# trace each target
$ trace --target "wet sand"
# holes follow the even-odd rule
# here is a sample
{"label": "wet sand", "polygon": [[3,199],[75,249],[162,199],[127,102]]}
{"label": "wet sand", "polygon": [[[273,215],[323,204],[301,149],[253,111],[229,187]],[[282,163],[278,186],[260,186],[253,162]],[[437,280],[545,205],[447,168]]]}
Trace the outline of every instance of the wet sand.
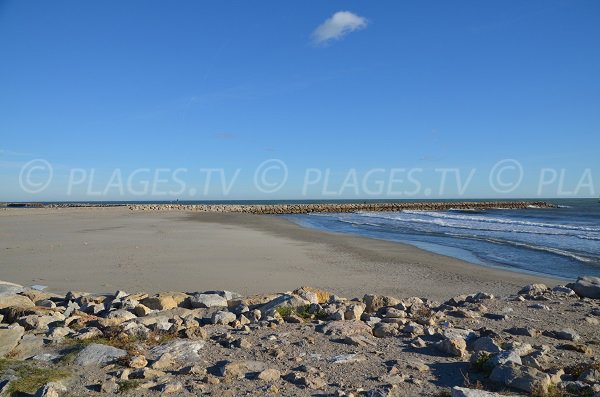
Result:
{"label": "wet sand", "polygon": [[49,286],[48,290],[58,292],[73,290],[108,292],[123,289],[129,292],[194,291],[225,289],[246,294],[289,290],[305,285],[326,289],[343,296],[360,296],[365,293],[372,293],[445,299],[455,295],[481,290],[497,294],[513,293],[518,287],[533,282],[543,282],[554,286],[559,280],[488,268],[424,251],[408,245],[346,235],[309,230],[278,216],[223,213],[194,213],[161,211],[145,212],[131,211],[125,208],[64,208],[60,209],[6,209],[0,211],[0,279],[27,285],[40,284]]}

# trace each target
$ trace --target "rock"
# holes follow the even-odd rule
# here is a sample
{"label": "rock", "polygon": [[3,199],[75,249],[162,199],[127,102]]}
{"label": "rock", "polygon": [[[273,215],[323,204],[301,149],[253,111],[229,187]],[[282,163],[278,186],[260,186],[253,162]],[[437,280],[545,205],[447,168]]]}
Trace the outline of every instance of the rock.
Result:
{"label": "rock", "polygon": [[214,324],[218,324],[227,325],[235,321],[236,321],[236,315],[233,313],[226,311],[219,311],[215,313],[214,313],[211,318],[211,322]]}
{"label": "rock", "polygon": [[59,397],[67,391],[67,388],[62,384],[58,382],[51,382],[38,389],[34,397]]}
{"label": "rock", "polygon": [[302,287],[292,292],[297,295],[310,302],[310,303],[323,304],[329,301],[332,295],[328,292],[321,290],[309,287]]}
{"label": "rock", "polygon": [[600,299],[600,277],[586,276],[582,276],[574,283],[567,284],[567,287],[571,288],[578,296],[587,298]]}
{"label": "rock", "polygon": [[259,308],[263,314],[263,316],[271,316],[275,313],[277,308],[284,307],[290,307],[294,308],[310,304],[310,302],[298,296],[294,295],[285,294],[278,297],[263,305]]}
{"label": "rock", "polygon": [[145,367],[148,363],[145,357],[141,355],[137,355],[130,357],[128,361],[128,367],[136,369]]}
{"label": "rock", "polygon": [[524,336],[536,337],[540,335],[540,331],[530,327],[514,327],[507,329],[504,331],[513,335]]}
{"label": "rock", "polygon": [[181,382],[173,381],[175,382],[170,382],[164,383],[158,386],[157,389],[160,392],[164,394],[176,393],[181,391],[183,390],[183,386]]}
{"label": "rock", "polygon": [[552,292],[556,293],[557,294],[564,294],[568,296],[575,295],[575,291],[570,288],[565,286],[558,285],[553,288],[552,287]]}
{"label": "rock", "polygon": [[195,363],[202,360],[199,352],[205,345],[205,341],[193,341],[177,339],[152,348],[149,355],[150,359],[155,361],[165,354],[170,354],[174,361],[183,364]]}
{"label": "rock", "polygon": [[503,395],[496,393],[486,391],[477,389],[472,389],[455,386],[451,391],[451,396],[454,397],[502,397]]}
{"label": "rock", "polygon": [[112,377],[107,380],[101,383],[100,388],[101,393],[116,394],[119,390],[119,385],[114,377]]}
{"label": "rock", "polygon": [[217,294],[209,294],[199,293],[192,295],[189,299],[190,303],[193,308],[200,308],[223,307],[227,307],[227,299],[224,297]]}
{"label": "rock", "polygon": [[140,304],[135,307],[134,306],[133,312],[136,316],[140,317],[144,317],[152,313],[152,309],[142,304]]}
{"label": "rock", "polygon": [[474,341],[471,348],[475,351],[483,351],[491,353],[498,353],[502,350],[500,346],[496,343],[494,339],[490,337],[481,337]]}
{"label": "rock", "polygon": [[515,351],[511,350],[512,351],[502,351],[492,356],[486,364],[487,367],[491,368],[500,365],[511,363],[517,364],[521,365],[522,363],[521,357]]}
{"label": "rock", "polygon": [[369,313],[374,313],[378,311],[382,308],[385,307],[398,305],[401,301],[393,297],[367,294],[363,296],[363,301],[366,306],[365,311]]}
{"label": "rock", "polygon": [[357,335],[372,335],[371,327],[362,322],[354,321],[331,321],[321,327],[317,328],[317,330],[324,333],[328,335],[339,336],[344,336],[342,337]]}
{"label": "rock", "polygon": [[267,369],[267,365],[263,362],[259,361],[243,360],[245,361],[236,361],[223,363],[217,370],[219,375],[223,377],[232,378],[236,378],[240,379],[245,377],[247,373],[259,373]]}
{"label": "rock", "polygon": [[490,375],[490,380],[494,382],[518,389],[529,393],[536,392],[546,392],[550,384],[550,379],[548,375],[533,368],[511,363],[499,365],[494,368]]}
{"label": "rock", "polygon": [[172,309],[178,307],[177,301],[175,300],[173,296],[166,294],[159,294],[152,297],[148,297],[142,300],[141,301],[141,305],[142,304],[149,308],[153,310],[165,310]]}
{"label": "rock", "polygon": [[[149,380],[163,377],[166,375],[165,372],[159,370],[146,367],[144,368],[136,369],[130,374],[129,378],[134,379],[144,379]],[[155,386],[154,384],[152,387]]]}
{"label": "rock", "polygon": [[103,334],[98,328],[94,327],[85,327],[81,329],[80,329],[78,333],[74,336],[75,339],[82,340],[87,340],[103,336]]}
{"label": "rock", "polygon": [[366,357],[362,355],[356,354],[340,354],[342,355],[338,355],[330,357],[326,360],[334,364],[345,364],[366,361]]}
{"label": "rock", "polygon": [[376,324],[373,329],[372,332],[374,336],[380,338],[396,336],[399,334],[398,323],[385,323],[381,322]]}
{"label": "rock", "polygon": [[548,306],[538,303],[530,305],[527,307],[534,309],[545,310],[549,311],[551,310]]}
{"label": "rock", "polygon": [[365,307],[365,305],[361,303],[355,303],[357,304],[352,304],[348,306],[344,312],[344,320],[360,320],[361,316],[364,311]]}
{"label": "rock", "polygon": [[257,378],[263,381],[268,382],[273,382],[279,380],[281,376],[281,374],[279,370],[274,368],[268,368],[258,373]]}
{"label": "rock", "polygon": [[198,365],[190,365],[192,366],[188,366],[181,368],[178,372],[178,373],[186,375],[206,375],[207,371],[205,367]]}
{"label": "rock", "polygon": [[81,366],[89,366],[93,365],[98,366],[102,366],[113,362],[117,359],[126,356],[127,354],[126,350],[119,349],[111,346],[99,344],[90,344],[78,353],[73,364]]}
{"label": "rock", "polygon": [[600,381],[600,371],[597,369],[592,367],[586,370],[579,376],[577,380],[580,381],[590,384],[592,384],[596,383]]}
{"label": "rock", "polygon": [[47,299],[43,299],[35,302],[35,306],[49,308],[56,308],[56,303],[51,300]]}
{"label": "rock", "polygon": [[18,294],[24,292],[24,287],[20,285],[4,281],[0,281],[0,297],[4,297]]}
{"label": "rock", "polygon": [[545,331],[544,330],[543,335],[551,337],[556,339],[563,340],[576,341],[580,339],[580,336],[574,330],[569,328],[567,328],[557,331]]}
{"label": "rock", "polygon": [[4,357],[16,347],[19,341],[24,334],[24,328],[19,326],[19,327],[10,328],[6,329],[0,329],[0,358]]}
{"label": "rock", "polygon": [[20,308],[34,307],[34,304],[28,297],[20,295],[9,295],[1,296],[0,294],[0,309],[4,309],[8,307],[22,307]]}
{"label": "rock", "polygon": [[539,295],[544,293],[544,292],[548,290],[548,287],[544,284],[529,284],[521,289],[518,293],[520,295]]}
{"label": "rock", "polygon": [[466,352],[466,343],[464,339],[459,337],[445,337],[443,340],[439,341],[434,344],[435,348],[443,353],[454,356],[462,357]]}

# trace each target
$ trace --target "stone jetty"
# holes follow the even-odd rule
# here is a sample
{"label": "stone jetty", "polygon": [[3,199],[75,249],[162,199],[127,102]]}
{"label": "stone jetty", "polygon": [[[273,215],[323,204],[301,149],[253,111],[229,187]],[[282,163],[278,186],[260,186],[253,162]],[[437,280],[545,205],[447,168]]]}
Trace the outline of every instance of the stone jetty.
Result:
{"label": "stone jetty", "polygon": [[133,204],[128,206],[130,210],[141,211],[151,211],[172,210],[221,213],[281,214],[328,213],[352,212],[361,211],[391,211],[414,210],[437,211],[454,209],[459,210],[479,210],[500,208],[509,209],[536,208],[555,208],[556,206],[548,202],[540,201],[468,201],[464,202],[385,202],[344,203],[278,204]]}

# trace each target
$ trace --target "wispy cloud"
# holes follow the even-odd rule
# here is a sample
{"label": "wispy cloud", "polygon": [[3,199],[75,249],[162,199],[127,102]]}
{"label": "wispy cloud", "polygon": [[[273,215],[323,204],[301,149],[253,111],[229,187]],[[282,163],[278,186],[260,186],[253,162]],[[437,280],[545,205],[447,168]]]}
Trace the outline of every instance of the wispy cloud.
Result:
{"label": "wispy cloud", "polygon": [[348,11],[339,11],[320,25],[313,31],[312,36],[313,41],[317,44],[325,44],[333,40],[338,40],[350,33],[365,28],[368,24],[368,20],[365,18]]}

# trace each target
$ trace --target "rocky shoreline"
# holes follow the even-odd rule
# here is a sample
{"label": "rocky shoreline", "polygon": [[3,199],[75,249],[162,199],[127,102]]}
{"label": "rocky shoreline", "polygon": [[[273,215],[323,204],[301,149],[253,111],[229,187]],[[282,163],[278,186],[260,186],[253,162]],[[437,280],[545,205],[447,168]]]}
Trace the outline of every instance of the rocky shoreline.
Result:
{"label": "rocky shoreline", "polygon": [[69,396],[125,394],[135,396],[170,395],[183,396],[299,395],[368,396],[498,396],[510,393],[539,396],[600,396],[600,278],[584,277],[573,283],[550,288],[542,284],[530,284],[510,296],[495,297],[483,291],[454,297],[442,303],[419,297],[396,297],[366,294],[362,298],[346,299],[321,290],[305,287],[290,292],[244,296],[229,291],[171,292],[152,295],[140,293],[93,294],[73,291],[63,295],[43,292],[39,286],[28,288],[0,281],[0,390],[3,395]]}
{"label": "rocky shoreline", "polygon": [[455,209],[460,210],[507,209],[540,208],[556,208],[556,205],[543,201],[475,201],[453,202],[408,202],[395,202],[333,203],[263,204],[186,204],[182,203],[162,204],[75,203],[53,203],[49,204],[37,203],[4,203],[0,208],[79,208],[126,207],[134,211],[190,211],[216,213],[282,214],[298,214],[320,212],[326,213],[339,212],[370,211],[390,211],[417,210],[438,211]]}

